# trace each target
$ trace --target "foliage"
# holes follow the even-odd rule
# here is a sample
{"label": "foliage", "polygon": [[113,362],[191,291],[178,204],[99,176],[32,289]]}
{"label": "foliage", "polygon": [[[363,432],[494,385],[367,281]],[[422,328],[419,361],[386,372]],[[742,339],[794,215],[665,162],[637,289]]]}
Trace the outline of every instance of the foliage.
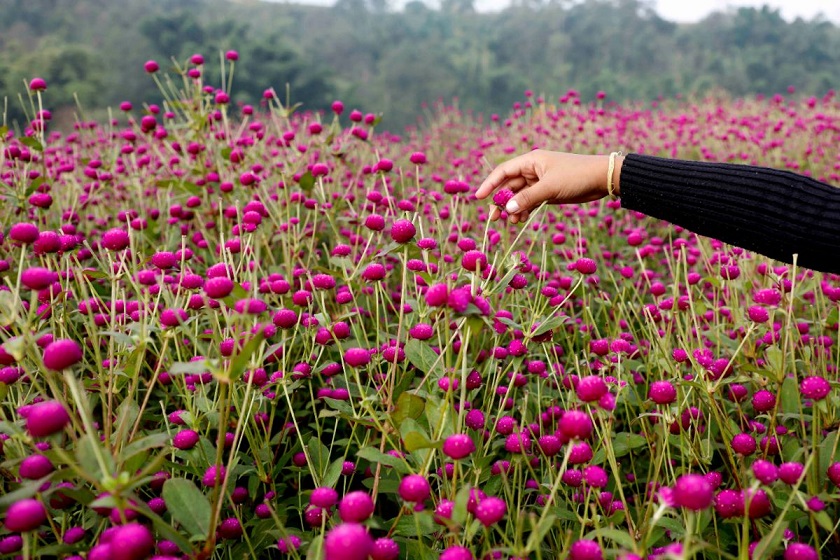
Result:
{"label": "foliage", "polygon": [[393,131],[415,123],[421,107],[457,98],[460,107],[485,114],[504,113],[526,88],[551,97],[572,88],[589,98],[602,89],[614,100],[665,98],[718,91],[737,96],[780,93],[793,84],[801,93],[819,95],[836,86],[836,69],[840,63],[840,29],[826,20],[785,22],[776,10],[745,8],[714,14],[697,24],[679,25],[663,20],[643,0],[589,0],[585,2],[517,2],[499,13],[476,13],[469,2],[448,2],[436,10],[412,1],[400,11],[387,10],[387,3],[341,0],[330,8],[289,4],[211,0],[11,0],[0,25],[0,98],[9,97],[9,120],[22,123],[23,113],[17,98],[24,78],[43,74],[60,90],[50,96],[51,107],[65,125],[76,109],[75,92],[91,114],[125,100],[137,102],[154,100],[156,90],[134,72],[144,56],[162,61],[234,48],[246,54],[235,99],[254,104],[268,86],[284,93],[287,84],[308,110],[326,109],[335,97],[355,106],[374,106],[387,116],[386,126]]}
{"label": "foliage", "polygon": [[[498,122],[483,123],[454,107],[438,105],[424,130],[403,137],[381,132],[374,113],[300,112],[271,95],[262,111],[230,105],[231,83],[211,82],[196,58],[169,75],[146,76],[166,99],[157,110],[132,109],[113,121],[80,123],[70,134],[53,131],[47,115],[30,112],[50,102],[52,84],[38,82],[25,98],[31,129],[0,132],[0,367],[0,554],[30,558],[146,558],[153,554],[207,558],[542,558],[715,558],[790,558],[838,557],[840,394],[838,390],[840,277],[782,264],[619,208],[618,201],[538,208],[524,225],[493,221],[471,193],[490,167],[538,142],[574,152],[605,152],[615,146],[656,154],[776,165],[837,182],[835,131],[840,127],[840,101],[832,94],[800,101],[779,96],[726,103],[711,98],[656,107],[583,100],[573,92],[559,105],[530,94]],[[230,52],[219,76],[251,63]]]}

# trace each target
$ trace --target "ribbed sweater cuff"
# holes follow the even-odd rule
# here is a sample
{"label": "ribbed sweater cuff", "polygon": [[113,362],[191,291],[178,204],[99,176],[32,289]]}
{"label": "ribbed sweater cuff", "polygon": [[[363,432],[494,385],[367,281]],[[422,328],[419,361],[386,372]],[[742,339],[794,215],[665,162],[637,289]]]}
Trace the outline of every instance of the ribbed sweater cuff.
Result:
{"label": "ribbed sweater cuff", "polygon": [[675,160],[631,153],[623,161],[620,180],[622,206],[683,227],[698,234],[714,238],[790,264],[796,252],[798,265],[822,271],[840,273],[840,189],[791,172],[745,165]]}

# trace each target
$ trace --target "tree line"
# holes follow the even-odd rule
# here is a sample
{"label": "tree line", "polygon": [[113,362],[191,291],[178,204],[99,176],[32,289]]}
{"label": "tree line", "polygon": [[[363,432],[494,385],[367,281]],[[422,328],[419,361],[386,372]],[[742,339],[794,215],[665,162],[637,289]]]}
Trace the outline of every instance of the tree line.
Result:
{"label": "tree line", "polygon": [[734,96],[779,93],[794,85],[799,93],[820,95],[836,86],[840,59],[840,28],[824,18],[787,22],[771,7],[745,8],[715,13],[695,24],[678,24],[661,18],[646,0],[516,0],[506,9],[493,13],[477,13],[471,0],[443,0],[437,9],[415,0],[396,11],[384,0],[339,0],[331,7],[235,0],[8,0],[0,25],[0,111],[5,103],[8,124],[25,123],[19,99],[26,80],[37,75],[49,80],[48,106],[72,115],[78,101],[85,110],[99,113],[126,100],[136,103],[161,99],[154,82],[141,70],[146,59],[157,59],[166,70],[172,57],[182,61],[194,53],[205,54],[208,79],[219,76],[219,53],[234,48],[241,54],[235,69],[233,101],[257,103],[267,87],[284,93],[288,84],[292,100],[307,109],[326,110],[335,98],[365,111],[384,114],[383,127],[398,130],[424,116],[423,107],[440,99],[483,114],[505,113],[528,89],[553,99],[573,88],[586,100],[603,90],[611,100],[649,100],[716,91]]}

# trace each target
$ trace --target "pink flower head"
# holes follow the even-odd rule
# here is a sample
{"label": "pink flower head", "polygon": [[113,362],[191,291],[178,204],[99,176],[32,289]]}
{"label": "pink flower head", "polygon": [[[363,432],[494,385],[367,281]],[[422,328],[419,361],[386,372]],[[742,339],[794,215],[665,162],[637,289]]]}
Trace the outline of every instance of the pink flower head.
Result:
{"label": "pink flower head", "polygon": [[110,552],[114,560],[137,560],[146,558],[154,552],[155,542],[154,538],[150,530],[142,524],[136,522],[132,522],[115,528],[112,537],[108,543],[110,546]]}
{"label": "pink flower head", "polygon": [[581,539],[574,542],[569,549],[568,560],[602,560],[603,556],[602,549],[596,540]]}
{"label": "pink flower head", "polygon": [[475,516],[486,528],[497,523],[503,519],[507,512],[507,507],[505,501],[496,497],[487,497],[479,501],[475,509]]}
{"label": "pink flower head", "polygon": [[396,242],[402,244],[406,243],[412,240],[416,233],[416,228],[410,220],[404,219],[400,219],[395,221],[392,225],[390,233],[392,239]]}
{"label": "pink flower head", "polygon": [[504,188],[495,192],[493,198],[493,204],[501,209],[504,209],[509,201],[516,195],[510,189]]}
{"label": "pink flower head", "polygon": [[596,272],[597,268],[597,264],[593,259],[584,257],[579,259],[572,264],[571,268],[582,274],[586,275],[590,275]]}
{"label": "pink flower head", "polygon": [[43,91],[47,89],[47,83],[43,78],[37,77],[31,80],[29,86],[29,90],[36,92]]}
{"label": "pink flower head", "polygon": [[349,348],[345,351],[344,360],[349,366],[356,368],[366,366],[370,361],[370,352],[363,348]]}
{"label": "pink flower head", "polygon": [[40,235],[40,233],[37,225],[27,222],[20,222],[11,226],[9,233],[9,238],[13,241],[23,244],[30,244],[36,242]]}
{"label": "pink flower head", "polygon": [[26,418],[26,430],[34,437],[46,437],[63,430],[66,425],[70,423],[70,417],[64,405],[57,401],[51,400],[41,402],[31,406],[28,411]]}
{"label": "pink flower head", "polygon": [[35,499],[22,499],[13,503],[6,512],[5,526],[9,531],[21,533],[31,531],[37,528],[47,520],[46,511],[42,503]]}
{"label": "pink flower head", "polygon": [[127,231],[117,228],[106,231],[102,236],[102,246],[107,249],[113,251],[119,251],[129,247],[129,235]]}
{"label": "pink flower head", "polygon": [[399,485],[398,492],[401,498],[408,502],[421,503],[428,499],[431,493],[431,488],[427,479],[421,475],[406,475],[401,481]]}
{"label": "pink flower head", "polygon": [[374,503],[371,497],[367,492],[361,491],[354,491],[345,495],[340,502],[338,506],[338,513],[344,523],[359,523],[369,518],[374,513]]}
{"label": "pink flower head", "polygon": [[823,377],[817,375],[805,377],[800,383],[800,393],[806,398],[814,400],[821,400],[827,397],[831,390],[831,386],[828,380]]}
{"label": "pink flower head", "polygon": [[49,369],[56,371],[66,369],[76,364],[82,360],[82,350],[78,343],[70,339],[59,339],[50,343],[44,350],[43,357],[44,365]]}
{"label": "pink flower head", "polygon": [[373,549],[374,541],[364,526],[357,523],[343,523],[328,531],[324,540],[324,552],[326,560],[367,560]]}
{"label": "pink flower head", "polygon": [[679,477],[676,482],[673,489],[673,496],[676,504],[680,506],[691,510],[698,511],[705,509],[711,505],[714,498],[714,494],[712,486],[704,476],[696,474],[687,474]]}
{"label": "pink flower head", "polygon": [[444,454],[453,459],[458,460],[466,458],[475,451],[475,445],[471,437],[466,434],[454,434],[446,438],[443,445],[442,450]]}

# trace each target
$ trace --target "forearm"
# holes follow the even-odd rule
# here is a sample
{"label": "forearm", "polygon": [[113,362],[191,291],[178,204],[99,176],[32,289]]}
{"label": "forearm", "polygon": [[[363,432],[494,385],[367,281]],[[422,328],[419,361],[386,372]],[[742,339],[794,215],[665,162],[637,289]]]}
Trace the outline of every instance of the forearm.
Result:
{"label": "forearm", "polygon": [[840,274],[840,189],[791,172],[752,166],[675,160],[630,154],[617,163],[617,183],[623,207],[674,223],[697,233],[754,251],[784,262],[791,262],[796,252],[800,266]]}

